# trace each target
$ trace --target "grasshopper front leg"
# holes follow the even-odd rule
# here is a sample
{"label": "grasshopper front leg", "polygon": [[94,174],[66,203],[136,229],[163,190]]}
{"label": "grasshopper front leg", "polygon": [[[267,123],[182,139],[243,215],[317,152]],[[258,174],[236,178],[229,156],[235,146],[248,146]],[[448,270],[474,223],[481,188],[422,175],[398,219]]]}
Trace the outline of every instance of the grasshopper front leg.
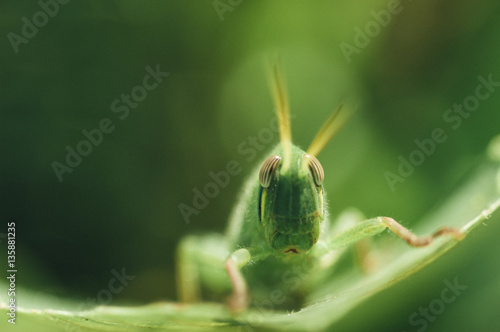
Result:
{"label": "grasshopper front leg", "polygon": [[462,232],[456,229],[448,227],[443,227],[431,235],[427,236],[419,237],[397,222],[393,219],[388,217],[378,217],[374,219],[376,219],[380,225],[384,225],[384,229],[389,228],[392,232],[405,241],[410,245],[414,247],[423,247],[428,245],[433,242],[434,238],[445,235],[449,235],[453,237],[458,240],[460,240],[465,236]]}
{"label": "grasshopper front leg", "polygon": [[228,257],[225,263],[225,268],[233,287],[233,294],[228,298],[227,303],[229,309],[234,312],[242,312],[248,305],[249,301],[248,288],[245,280],[240,270],[243,267],[249,263],[251,258],[250,253],[247,249],[238,249],[233,254]]}
{"label": "grasshopper front leg", "polygon": [[248,306],[250,299],[247,284],[241,272],[241,268],[242,268],[252,261],[260,260],[268,256],[268,254],[264,254],[255,249],[238,249],[227,258],[225,262],[225,268],[233,287],[233,292],[227,301],[228,308],[233,312],[236,313],[244,311]]}
{"label": "grasshopper front leg", "polygon": [[322,254],[334,249],[340,248],[347,245],[354,243],[365,238],[373,236],[380,233],[388,228],[396,235],[413,247],[422,247],[431,244],[436,237],[447,235],[452,236],[458,240],[462,239],[464,234],[455,228],[444,227],[433,233],[432,235],[420,237],[415,234],[391,218],[387,217],[377,217],[371,219],[365,220],[346,230],[336,234],[333,234],[330,238],[326,240],[326,246],[318,248],[319,252],[316,254]]}

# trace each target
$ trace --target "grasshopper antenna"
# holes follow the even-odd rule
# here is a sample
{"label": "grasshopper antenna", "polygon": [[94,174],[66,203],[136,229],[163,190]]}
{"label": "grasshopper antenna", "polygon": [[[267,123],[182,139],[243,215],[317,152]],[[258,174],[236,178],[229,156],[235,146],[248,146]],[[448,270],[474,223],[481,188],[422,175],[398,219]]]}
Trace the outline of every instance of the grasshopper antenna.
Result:
{"label": "grasshopper antenna", "polygon": [[278,60],[276,60],[271,62],[268,70],[269,82],[274,103],[276,115],[278,120],[279,126],[280,140],[283,147],[283,162],[282,169],[285,170],[289,168],[291,156],[291,136],[290,113],[287,93],[284,79],[281,67]]}
{"label": "grasshopper antenna", "polygon": [[351,108],[346,110],[345,103],[341,103],[338,107],[330,116],[326,121],[319,131],[316,136],[307,150],[308,155],[317,156],[331,139],[340,129],[348,119],[354,112]]}

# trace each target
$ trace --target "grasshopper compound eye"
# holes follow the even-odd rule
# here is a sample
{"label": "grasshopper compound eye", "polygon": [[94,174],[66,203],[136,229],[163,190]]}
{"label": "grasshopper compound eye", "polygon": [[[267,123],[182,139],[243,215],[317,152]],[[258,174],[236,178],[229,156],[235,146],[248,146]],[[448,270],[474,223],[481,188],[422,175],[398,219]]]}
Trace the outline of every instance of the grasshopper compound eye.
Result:
{"label": "grasshopper compound eye", "polygon": [[308,154],[304,154],[303,157],[308,164],[308,166],[312,174],[315,183],[318,187],[321,186],[324,179],[324,172],[322,167],[319,161],[313,156]]}
{"label": "grasshopper compound eye", "polygon": [[268,188],[271,182],[273,175],[279,164],[281,160],[281,157],[277,155],[272,155],[264,161],[259,173],[259,179],[260,183],[263,188]]}

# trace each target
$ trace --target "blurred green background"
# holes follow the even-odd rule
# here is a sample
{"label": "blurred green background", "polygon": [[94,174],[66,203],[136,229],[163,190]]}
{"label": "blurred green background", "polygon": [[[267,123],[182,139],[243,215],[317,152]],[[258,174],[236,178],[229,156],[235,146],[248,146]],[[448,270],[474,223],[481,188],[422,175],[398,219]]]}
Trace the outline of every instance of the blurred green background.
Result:
{"label": "blurred green background", "polygon": [[[175,300],[174,255],[177,242],[186,234],[223,231],[237,192],[244,179],[277,140],[264,145],[254,159],[237,148],[267,127],[274,115],[265,72],[265,61],[269,55],[279,55],[285,72],[293,117],[292,130],[295,143],[306,148],[327,116],[345,98],[355,99],[359,110],[319,156],[326,173],[325,185],[330,202],[330,213],[336,215],[346,207],[356,206],[368,216],[389,215],[411,227],[422,216],[445,200],[482,161],[489,140],[500,132],[500,91],[494,91],[455,129],[442,118],[447,110],[475,93],[479,75],[500,83],[500,3],[496,1],[401,1],[396,13],[386,16],[393,1],[280,1],[92,1],[60,3],[44,25],[39,2],[0,2],[1,32],[1,147],[0,247],[4,248],[7,222],[17,222],[18,285],[59,298],[72,298],[84,303],[108,285],[114,269],[136,277],[109,304],[139,304],[162,300]],[[370,330],[410,330],[408,315],[440,294],[444,279],[457,277],[469,286],[468,293],[428,327],[429,331],[443,331],[453,323],[466,332],[477,326],[498,303],[500,286],[490,283],[500,270],[494,257],[500,250],[491,233],[479,231],[476,237],[447,258],[361,306],[346,321],[345,329],[367,327],[354,317],[362,316],[371,322]],[[177,206],[182,203],[192,206],[193,188],[201,189],[212,180],[208,173],[224,170],[229,160],[237,160],[243,169],[187,224]],[[402,183],[396,184],[392,192],[383,173],[397,171],[400,155],[406,158],[417,148],[414,141],[429,138],[434,128],[442,128],[448,138]],[[79,142],[86,139],[82,131],[95,129],[107,117],[115,127],[70,173],[64,173],[60,182],[51,164],[65,162],[67,145],[76,150]],[[121,119],[112,109],[112,103],[142,84],[148,67],[170,73]],[[40,23],[34,36],[22,40],[25,18]],[[359,38],[359,29],[373,35]],[[357,51],[345,54],[346,44]],[[387,20],[380,25],[375,17]],[[484,290],[484,284],[497,286]],[[0,257],[5,262],[5,248]]]}

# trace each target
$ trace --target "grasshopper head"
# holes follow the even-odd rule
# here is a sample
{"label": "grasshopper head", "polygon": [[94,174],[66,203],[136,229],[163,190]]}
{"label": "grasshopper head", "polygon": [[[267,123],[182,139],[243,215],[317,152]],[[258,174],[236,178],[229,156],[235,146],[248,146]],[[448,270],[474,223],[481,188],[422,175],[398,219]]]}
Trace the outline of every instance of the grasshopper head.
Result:
{"label": "grasshopper head", "polygon": [[289,162],[285,163],[282,156],[278,154],[270,156],[263,164],[260,171],[259,178],[261,187],[259,203],[259,218],[264,228],[266,240],[273,249],[282,253],[306,253],[318,241],[320,225],[324,218],[324,198],[322,184],[324,174],[321,165],[317,159],[297,147],[292,146],[289,157]]}
{"label": "grasshopper head", "polygon": [[338,121],[334,121],[342,108],[342,105],[330,116],[315,137],[306,152],[292,144],[290,121],[290,114],[287,95],[283,77],[279,64],[275,63],[270,69],[270,84],[279,126],[280,144],[273,154],[263,163],[259,175],[260,184],[259,213],[259,218],[264,230],[266,240],[273,249],[282,253],[303,253],[309,251],[318,239],[320,231],[320,224],[324,219],[324,197],[322,184],[324,176],[323,169],[316,157],[345,121],[347,116]]}

